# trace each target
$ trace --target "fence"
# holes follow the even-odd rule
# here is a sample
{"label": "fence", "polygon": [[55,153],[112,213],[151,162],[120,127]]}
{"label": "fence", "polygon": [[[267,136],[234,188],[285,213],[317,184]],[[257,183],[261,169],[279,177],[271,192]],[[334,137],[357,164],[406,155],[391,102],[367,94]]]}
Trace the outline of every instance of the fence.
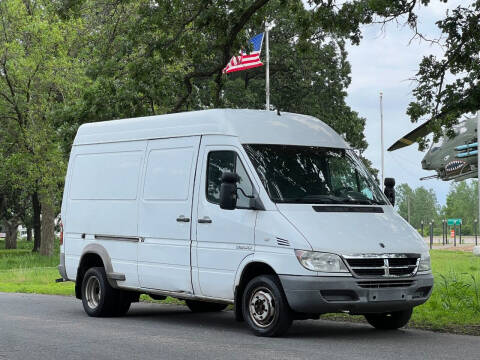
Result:
{"label": "fence", "polygon": [[[462,237],[462,224],[449,225],[445,219],[441,223],[441,242],[438,238],[436,243],[440,243],[443,245],[451,245],[455,246],[465,244],[465,236]],[[435,223],[436,222],[432,221],[426,225],[428,225],[428,233],[430,248],[432,248],[435,241]],[[474,235],[469,237],[469,243],[474,243],[476,247],[478,244],[478,222],[476,219],[474,222]],[[424,224],[422,220],[420,232],[423,238],[424,236]]]}

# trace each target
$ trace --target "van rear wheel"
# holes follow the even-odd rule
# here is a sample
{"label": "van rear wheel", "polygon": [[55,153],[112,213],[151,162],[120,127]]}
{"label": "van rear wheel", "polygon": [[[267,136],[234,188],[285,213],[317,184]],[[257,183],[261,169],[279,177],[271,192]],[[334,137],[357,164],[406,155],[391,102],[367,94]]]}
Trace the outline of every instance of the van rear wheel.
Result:
{"label": "van rear wheel", "polygon": [[366,314],[364,315],[368,323],[377,329],[384,330],[394,330],[405,326],[409,321],[411,317],[413,309],[409,309],[401,311],[378,314]]}
{"label": "van rear wheel", "polygon": [[288,304],[279,280],[276,276],[270,275],[262,275],[256,277],[249,282],[246,287],[242,297],[242,309],[245,320],[249,326],[257,336],[268,336],[270,337],[284,335],[290,327],[293,319],[292,312]]}
{"label": "van rear wheel", "polygon": [[125,311],[126,304],[120,305],[118,299],[120,295],[117,290],[111,287],[107,280],[106,274],[103,267],[92,267],[86,271],[82,283],[82,301],[85,312],[90,316],[95,317],[99,317],[114,316],[118,313],[128,311],[128,307]]}
{"label": "van rear wheel", "polygon": [[186,304],[191,311],[194,312],[218,312],[224,310],[227,306],[227,304],[210,302],[201,301],[193,300],[185,300]]}

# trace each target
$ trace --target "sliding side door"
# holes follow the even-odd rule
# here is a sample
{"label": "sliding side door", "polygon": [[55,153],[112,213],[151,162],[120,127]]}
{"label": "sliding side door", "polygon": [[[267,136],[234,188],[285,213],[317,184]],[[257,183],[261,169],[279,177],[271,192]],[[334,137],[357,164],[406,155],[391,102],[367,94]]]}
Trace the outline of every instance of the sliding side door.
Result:
{"label": "sliding side door", "polygon": [[152,140],[148,143],[143,181],[143,189],[139,206],[139,234],[143,239],[139,245],[138,256],[138,267],[139,279],[141,287],[161,290],[192,293],[192,289],[190,265],[191,227],[191,215],[194,179],[200,136]]}

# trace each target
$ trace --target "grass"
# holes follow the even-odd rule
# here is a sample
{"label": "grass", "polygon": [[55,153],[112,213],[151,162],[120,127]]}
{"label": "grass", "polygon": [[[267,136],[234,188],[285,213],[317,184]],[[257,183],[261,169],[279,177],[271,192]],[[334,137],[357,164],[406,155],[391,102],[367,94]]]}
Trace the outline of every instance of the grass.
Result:
{"label": "grass", "polygon": [[[435,285],[433,293],[429,301],[425,304],[415,308],[410,327],[423,328],[439,331],[447,331],[480,335],[480,257],[475,257],[472,253],[441,250],[431,250],[432,266],[435,278]],[[58,245],[55,249],[55,256],[50,257],[43,257],[31,252],[32,242],[18,241],[18,250],[4,250],[4,242],[0,240],[0,292],[14,292],[67,295],[74,296],[74,284],[70,282],[54,283],[60,276],[56,267],[59,261],[58,252]],[[363,321],[363,317],[355,317],[335,314],[325,316],[329,319]],[[183,303],[175,299],[168,298],[161,303]],[[142,301],[153,301],[149,296],[142,295]]]}
{"label": "grass", "polygon": [[435,330],[455,329],[459,327],[463,327],[474,333],[480,335],[480,257],[475,257],[472,253],[436,250],[431,250],[432,266],[435,278],[435,287],[431,297],[427,303],[415,308],[411,324],[421,327],[426,327]]}
{"label": "grass", "polygon": [[66,295],[74,295],[74,284],[70,282],[56,283],[54,280],[60,277],[57,268],[59,261],[59,254],[58,242],[55,246],[55,255],[51,257],[42,256],[37,253],[32,253],[33,242],[18,241],[17,246],[18,248],[14,250],[5,250],[4,240],[0,240],[0,292],[13,292]]}
{"label": "grass", "polygon": [[[475,335],[480,335],[480,257],[476,257],[471,253],[459,251],[431,250],[432,269],[435,277],[434,289],[431,297],[426,303],[414,308],[413,316],[408,326],[416,328]],[[330,314],[324,317],[332,320],[364,322],[364,318],[360,316],[353,316],[342,314]]]}

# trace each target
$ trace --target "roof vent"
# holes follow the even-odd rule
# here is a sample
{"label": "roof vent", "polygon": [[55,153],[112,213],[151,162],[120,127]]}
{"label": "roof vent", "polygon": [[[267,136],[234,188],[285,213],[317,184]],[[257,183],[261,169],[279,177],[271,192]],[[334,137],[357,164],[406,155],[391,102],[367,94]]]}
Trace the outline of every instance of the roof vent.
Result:
{"label": "roof vent", "polygon": [[277,237],[276,236],[277,244],[280,246],[290,246],[290,245],[288,240]]}

